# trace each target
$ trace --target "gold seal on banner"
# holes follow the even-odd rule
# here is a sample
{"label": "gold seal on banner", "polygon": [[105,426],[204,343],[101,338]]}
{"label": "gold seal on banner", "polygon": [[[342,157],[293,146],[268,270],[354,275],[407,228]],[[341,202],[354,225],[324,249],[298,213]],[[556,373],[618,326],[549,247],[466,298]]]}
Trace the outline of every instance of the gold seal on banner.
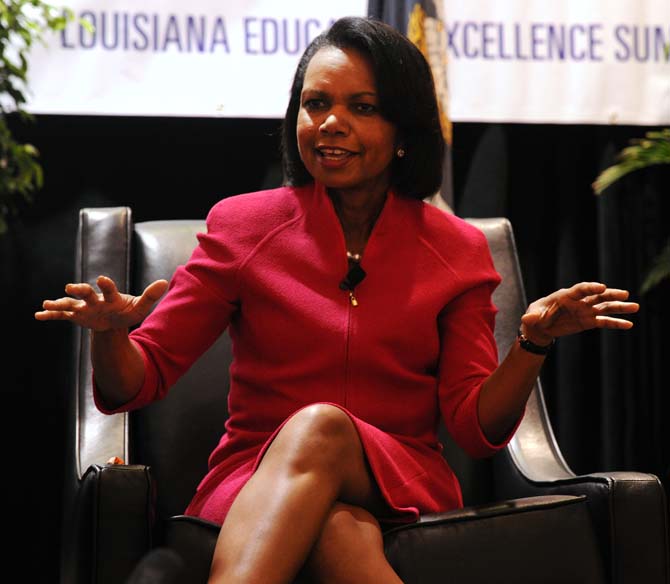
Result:
{"label": "gold seal on banner", "polygon": [[439,109],[440,120],[443,136],[448,145],[452,145],[452,124],[448,116],[447,47],[444,22],[442,14],[442,2],[434,2],[436,17],[428,17],[420,3],[415,4],[409,18],[407,29],[407,36],[422,52],[429,64],[432,72]]}

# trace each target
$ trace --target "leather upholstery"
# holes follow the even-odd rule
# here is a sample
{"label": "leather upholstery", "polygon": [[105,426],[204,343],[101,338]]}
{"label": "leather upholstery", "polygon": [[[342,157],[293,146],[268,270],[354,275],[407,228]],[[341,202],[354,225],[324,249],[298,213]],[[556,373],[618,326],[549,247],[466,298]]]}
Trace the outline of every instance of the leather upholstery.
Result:
{"label": "leather upholstery", "polygon": [[[424,518],[416,525],[398,527],[385,534],[386,554],[406,582],[484,582],[595,582],[668,584],[668,541],[664,491],[657,477],[640,473],[599,473],[576,477],[562,457],[552,431],[538,379],[522,423],[509,446],[490,460],[471,461],[444,434],[445,454],[462,482],[467,509]],[[227,366],[231,358],[229,337],[225,333],[161,401],[135,413],[104,416],[92,404],[87,331],[79,331],[75,351],[76,384],[71,395],[62,571],[62,581],[68,584],[122,582],[141,556],[154,546],[168,546],[182,554],[195,582],[204,581],[219,528],[215,524],[180,515],[206,470],[207,456],[218,440],[226,410]],[[136,294],[156,278],[169,278],[177,265],[187,260],[205,223],[200,220],[142,222],[134,225],[129,207],[81,210],[76,262],[78,280],[93,282],[100,273],[111,275],[125,289]],[[526,300],[510,222],[503,218],[470,220],[486,234],[496,267],[504,280],[493,296],[497,306],[496,335],[501,359],[513,343]],[[112,509],[117,521],[98,521],[95,509]],[[122,467],[104,464],[112,455],[134,464]],[[113,488],[91,488],[89,483],[114,479]],[[140,519],[135,511],[144,505],[146,515]],[[113,505],[105,501],[108,492],[117,500]]]}

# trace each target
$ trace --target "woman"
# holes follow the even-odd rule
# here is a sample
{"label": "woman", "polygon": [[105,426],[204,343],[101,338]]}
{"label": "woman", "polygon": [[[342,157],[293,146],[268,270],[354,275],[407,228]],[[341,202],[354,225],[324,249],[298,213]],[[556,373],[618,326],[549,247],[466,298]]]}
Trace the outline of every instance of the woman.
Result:
{"label": "woman", "polygon": [[99,295],[89,284],[66,285],[68,297],[46,302],[38,320],[64,319],[91,328],[96,403],[104,413],[134,409],[158,399],[229,325],[234,347],[227,431],[210,458],[210,469],[186,511],[223,524],[212,563],[210,582],[291,582],[299,572],[319,582],[401,582],[384,557],[380,523],[415,520],[420,513],[442,511],[462,505],[459,483],[442,457],[436,433],[440,413],[454,438],[473,456],[488,456],[504,446],[514,432],[546,353],[556,337],[596,327],[628,329],[633,323],[611,315],[635,313],[639,305],[626,301],[629,293],[597,283],[581,283],[531,303],[520,324],[520,339],[499,367],[493,332],[495,309],[490,298],[499,281],[483,235],[470,225],[421,201],[440,187],[443,144],[430,69],[418,50],[393,28],[371,20],[346,17],[309,45],[297,68],[284,126],[283,151],[288,187],[229,198],[211,208],[206,230],[187,265],[177,270],[161,303],[147,316],[169,285],[164,280],[152,283],[139,298],[119,293],[110,278],[98,278]]}

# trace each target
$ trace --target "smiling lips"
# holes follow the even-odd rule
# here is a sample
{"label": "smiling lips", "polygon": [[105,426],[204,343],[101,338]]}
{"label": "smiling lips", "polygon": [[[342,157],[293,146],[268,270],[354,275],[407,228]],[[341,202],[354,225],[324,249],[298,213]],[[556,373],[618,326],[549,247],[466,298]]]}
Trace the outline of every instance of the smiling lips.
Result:
{"label": "smiling lips", "polygon": [[351,158],[357,154],[357,153],[347,150],[341,148],[320,146],[315,149],[318,155],[318,158],[323,166],[330,168],[336,168],[345,165]]}

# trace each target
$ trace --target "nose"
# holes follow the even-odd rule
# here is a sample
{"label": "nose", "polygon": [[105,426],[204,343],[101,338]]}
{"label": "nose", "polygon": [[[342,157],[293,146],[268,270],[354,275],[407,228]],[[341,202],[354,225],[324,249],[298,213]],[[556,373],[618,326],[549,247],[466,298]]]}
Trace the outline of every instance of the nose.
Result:
{"label": "nose", "polygon": [[337,112],[330,110],[319,127],[320,132],[327,134],[346,134],[348,132],[349,126],[345,116],[341,112]]}

